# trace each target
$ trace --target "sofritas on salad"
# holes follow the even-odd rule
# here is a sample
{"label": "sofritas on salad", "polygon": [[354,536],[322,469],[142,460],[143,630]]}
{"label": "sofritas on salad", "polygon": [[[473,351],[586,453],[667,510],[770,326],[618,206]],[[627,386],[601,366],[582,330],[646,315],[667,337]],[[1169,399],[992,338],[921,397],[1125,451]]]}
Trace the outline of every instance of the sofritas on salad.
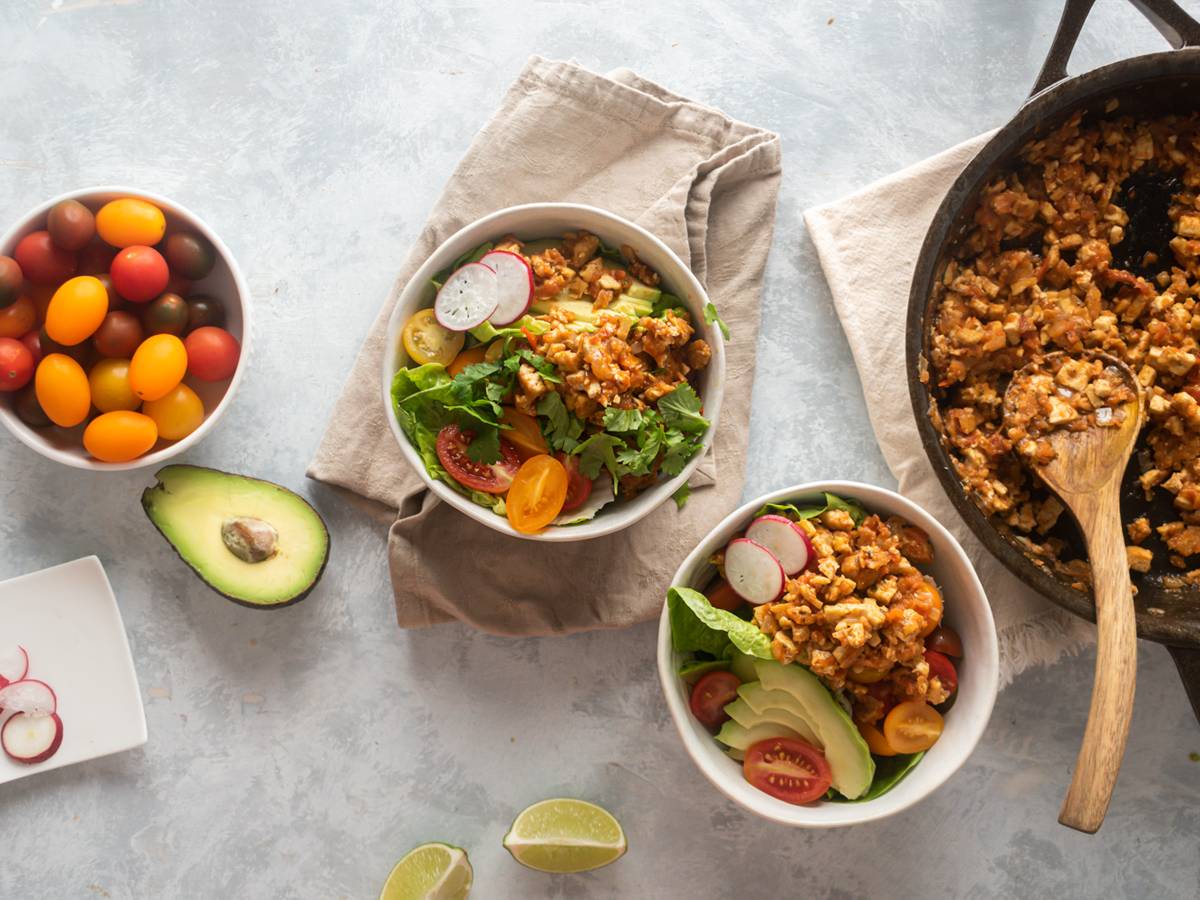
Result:
{"label": "sofritas on salad", "polygon": [[[433,307],[419,310],[404,324],[401,341],[412,364],[397,371],[392,386],[393,411],[401,428],[417,450],[429,475],[507,519],[518,532],[535,533],[548,526],[586,522],[616,498],[631,498],[664,476],[676,476],[701,449],[709,424],[691,377],[710,363],[712,349],[696,332],[690,315],[678,297],[663,291],[658,273],[643,263],[633,247],[608,248],[593,234],[577,230],[558,238],[524,242],[510,235],[472,250],[432,280],[437,293]],[[724,326],[710,303],[704,317]]]}
{"label": "sofritas on salad", "polygon": [[943,598],[933,579],[918,568],[933,562],[933,546],[924,532],[896,516],[885,521],[850,500],[827,494],[816,504],[767,504],[744,531],[710,560],[718,572],[704,593],[684,586],[671,587],[667,600],[673,647],[683,658],[679,674],[690,686],[690,712],[712,732],[729,757],[742,762],[744,776],[753,786],[785,802],[864,801],[883,795],[907,775],[943,732],[943,714],[952,704],[958,681],[954,660],[964,653],[959,636],[942,622]]}

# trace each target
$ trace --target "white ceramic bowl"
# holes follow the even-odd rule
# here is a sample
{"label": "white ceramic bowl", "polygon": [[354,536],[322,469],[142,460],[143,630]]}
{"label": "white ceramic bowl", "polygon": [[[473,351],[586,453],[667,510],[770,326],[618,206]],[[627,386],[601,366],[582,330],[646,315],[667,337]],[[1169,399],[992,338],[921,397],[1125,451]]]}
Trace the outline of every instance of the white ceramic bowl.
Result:
{"label": "white ceramic bowl", "polygon": [[[610,212],[590,206],[566,203],[536,203],[501,209],[461,229],[437,248],[416,272],[399,297],[388,324],[382,371],[381,391],[387,420],[405,458],[438,497],[478,522],[500,532],[528,540],[565,542],[592,538],[619,531],[649,514],[685,483],[710,446],[718,426],[723,391],[725,363],[723,341],[719,329],[704,322],[703,311],[709,297],[691,271],[665,244],[641,227]],[[589,230],[610,245],[630,244],[643,261],[660,274],[664,289],[680,297],[691,313],[696,332],[713,348],[710,364],[699,373],[697,390],[704,403],[704,413],[711,424],[703,439],[703,447],[676,477],[659,482],[630,501],[618,500],[603,508],[594,519],[578,525],[549,527],[536,534],[523,534],[512,528],[507,519],[474,503],[439,480],[430,478],[417,452],[399,426],[392,408],[391,386],[396,370],[410,364],[401,341],[402,326],[417,310],[432,306],[436,295],[429,279],[470,249],[510,233],[526,240],[560,236],[565,230]]]}
{"label": "white ceramic bowl", "polygon": [[118,471],[159,465],[195,445],[212,429],[229,404],[246,368],[250,347],[251,330],[248,288],[230,251],[202,219],[184,207],[164,197],[134,188],[115,186],[90,188],[68,192],[48,200],[22,216],[0,239],[0,255],[11,255],[16,245],[25,235],[44,228],[48,211],[61,200],[76,199],[95,211],[106,202],[122,197],[137,197],[153,203],[165,213],[168,233],[183,230],[196,232],[207,238],[216,251],[216,265],[206,278],[192,283],[191,293],[210,295],[221,302],[225,311],[224,327],[239,341],[241,348],[238,366],[230,380],[216,384],[189,378],[184,380],[202,399],[206,412],[204,422],[188,436],[175,442],[160,440],[151,451],[132,461],[121,463],[106,463],[91,457],[82,446],[83,425],[68,429],[53,427],[34,429],[22,422],[13,410],[11,396],[0,395],[0,422],[23,443],[49,459],[78,468],[99,471]]}
{"label": "white ceramic bowl", "polygon": [[883,516],[898,515],[926,531],[934,547],[934,563],[926,568],[943,591],[945,621],[961,635],[965,654],[958,663],[959,685],[954,705],[945,716],[945,732],[915,768],[894,789],[872,800],[855,803],[820,802],[809,806],[791,805],[759,791],[744,779],[741,765],[724,755],[710,733],[690,714],[688,686],[676,675],[681,657],[672,648],[669,620],[665,606],[660,621],[657,658],[659,673],[669,709],[688,753],[706,777],[726,796],[757,815],[788,825],[821,828],[858,824],[884,818],[918,802],[946,782],[968,758],[988,724],[998,689],[998,648],[994,623],[986,596],[970,561],[954,537],[920,507],[890,490],[853,482],[819,482],[779,490],[745,504],[717,525],[680,566],[671,584],[703,590],[716,572],[708,559],[748,525],[763,503],[818,498],[823,490],[858,502],[868,511]]}

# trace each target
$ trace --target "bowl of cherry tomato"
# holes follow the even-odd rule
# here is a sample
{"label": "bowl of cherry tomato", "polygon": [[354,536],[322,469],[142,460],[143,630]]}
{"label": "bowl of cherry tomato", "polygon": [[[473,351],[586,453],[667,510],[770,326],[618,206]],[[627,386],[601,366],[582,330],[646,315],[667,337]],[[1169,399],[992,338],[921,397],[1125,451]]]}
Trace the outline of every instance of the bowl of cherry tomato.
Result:
{"label": "bowl of cherry tomato", "polygon": [[26,214],[0,240],[0,422],[23,443],[49,459],[78,468],[120,470],[161,464],[199,441],[215,424],[228,405],[243,373],[250,335],[248,288],[228,248],[198,216],[167,198],[120,186],[76,190],[49,200]]}

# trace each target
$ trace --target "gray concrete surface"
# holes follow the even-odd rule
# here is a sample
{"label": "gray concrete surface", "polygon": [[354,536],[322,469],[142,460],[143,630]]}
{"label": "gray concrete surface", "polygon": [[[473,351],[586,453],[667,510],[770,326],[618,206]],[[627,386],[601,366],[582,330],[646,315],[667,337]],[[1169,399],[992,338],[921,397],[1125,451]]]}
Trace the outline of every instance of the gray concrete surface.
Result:
{"label": "gray concrete surface", "polygon": [[[0,898],[372,898],[395,860],[415,843],[442,838],[470,849],[480,898],[987,897],[1196,897],[1200,887],[1200,733],[1163,649],[1141,646],[1138,704],[1124,770],[1107,824],[1095,838],[1069,832],[1054,821],[1081,730],[1091,678],[1090,655],[1027,673],[1002,694],[984,741],[968,765],[935,797],[884,824],[826,833],[792,831],[756,820],[724,800],[693,768],[676,740],[654,676],[652,625],[567,639],[499,640],[453,626],[405,634],[394,627],[380,530],[330,492],[306,483],[302,473],[357,346],[446,176],[529,53],[572,58],[601,71],[621,65],[785,136],[786,176],[767,278],[747,496],[805,478],[844,477],[891,483],[866,422],[859,385],[800,213],[1007,118],[1032,82],[1057,17],[1056,2],[797,2],[387,3],[368,0],[164,3],[129,0],[7,0],[0,8],[0,219],[7,220],[45,197],[71,187],[124,181],[173,196],[204,215],[237,253],[255,294],[258,331],[250,374],[223,425],[188,458],[285,482],[314,498],[336,535],[331,563],[319,592],[296,608],[261,615],[224,602],[190,577],[146,524],[136,502],[147,475],[96,477],[57,468],[0,434],[0,578],[94,552],[105,562],[122,605],[146,701],[151,741],[141,750],[42,775],[0,788]],[[612,809],[626,826],[632,849],[619,864],[585,877],[548,877],[517,867],[499,845],[510,818],[530,801],[561,793],[590,797]],[[1160,39],[1119,0],[1100,0],[1074,69],[1160,48]]]}

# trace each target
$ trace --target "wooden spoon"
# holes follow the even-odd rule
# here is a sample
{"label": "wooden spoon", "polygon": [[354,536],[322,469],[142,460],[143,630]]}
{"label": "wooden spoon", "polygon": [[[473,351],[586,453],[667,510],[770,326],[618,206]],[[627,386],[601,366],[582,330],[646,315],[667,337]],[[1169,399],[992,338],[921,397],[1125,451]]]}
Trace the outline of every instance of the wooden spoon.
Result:
{"label": "wooden spoon", "polygon": [[1115,427],[1092,426],[1080,431],[1058,430],[1043,436],[1057,453],[1054,459],[1045,464],[1031,463],[1032,470],[1058,495],[1075,518],[1084,535],[1091,566],[1098,633],[1093,691],[1085,730],[1072,780],[1060,812],[1059,823],[1087,833],[1095,833],[1104,820],[1122,759],[1132,713],[1136,678],[1136,630],[1132,590],[1121,519],[1119,497],[1120,485],[1143,420],[1143,390],[1131,370],[1120,360],[1100,352],[1088,351],[1080,354],[1052,353],[1018,371],[1004,398],[1005,426],[1011,423],[1019,393],[1013,385],[1034,366],[1045,366],[1060,358],[1097,359],[1119,370],[1137,397],[1124,404],[1124,420]]}

